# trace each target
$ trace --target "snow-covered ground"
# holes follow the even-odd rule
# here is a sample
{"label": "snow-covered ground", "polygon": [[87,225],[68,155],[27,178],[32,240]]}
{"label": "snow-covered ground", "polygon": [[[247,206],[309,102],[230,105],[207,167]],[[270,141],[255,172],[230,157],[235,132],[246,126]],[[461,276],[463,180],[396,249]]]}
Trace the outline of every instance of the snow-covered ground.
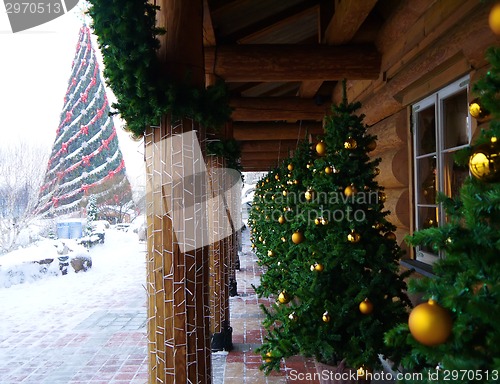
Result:
{"label": "snow-covered ground", "polygon": [[[28,330],[45,322],[45,326],[49,328],[53,327],[55,322],[65,322],[77,324],[94,308],[106,307],[110,305],[107,293],[119,290],[125,293],[116,296],[116,301],[126,301],[126,291],[136,292],[138,288],[144,290],[145,280],[145,243],[138,240],[137,234],[110,229],[106,233],[105,243],[97,245],[91,248],[89,254],[92,259],[92,268],[85,272],[75,273],[70,265],[67,275],[55,275],[45,276],[40,279],[30,279],[22,284],[13,285],[8,288],[0,285],[0,303],[1,308],[0,337],[12,327],[18,331],[24,328]],[[56,247],[50,242],[43,242],[37,247],[32,247],[16,252],[20,259],[42,260],[48,257],[57,257]],[[14,263],[16,253],[0,256],[0,264]],[[75,311],[75,308],[87,308],[83,311]],[[58,269],[57,258],[54,262]],[[60,313],[60,318],[54,315]]]}

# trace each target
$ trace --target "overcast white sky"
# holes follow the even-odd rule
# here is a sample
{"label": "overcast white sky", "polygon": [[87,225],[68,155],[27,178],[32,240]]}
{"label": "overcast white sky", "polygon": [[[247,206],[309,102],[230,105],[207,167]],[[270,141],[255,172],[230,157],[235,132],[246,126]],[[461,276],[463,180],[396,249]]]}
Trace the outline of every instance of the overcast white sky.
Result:
{"label": "overcast white sky", "polygon": [[[74,58],[79,30],[83,22],[81,11],[75,8],[63,16],[37,27],[22,32],[12,33],[6,12],[4,2],[0,2],[0,144],[19,140],[23,140],[46,145],[49,152],[54,139],[71,70],[71,63]],[[115,124],[129,176],[133,185],[137,185],[136,178],[143,175],[142,156],[137,152],[143,150],[140,144],[129,139],[127,134],[121,128],[121,122],[115,118]],[[93,46],[97,49],[97,43]]]}

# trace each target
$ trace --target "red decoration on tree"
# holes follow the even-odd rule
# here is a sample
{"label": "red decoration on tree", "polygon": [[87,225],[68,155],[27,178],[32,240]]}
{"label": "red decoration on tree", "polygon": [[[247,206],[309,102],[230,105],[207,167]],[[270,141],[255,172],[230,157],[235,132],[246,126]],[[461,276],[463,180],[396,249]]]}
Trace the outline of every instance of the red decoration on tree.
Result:
{"label": "red decoration on tree", "polygon": [[81,101],[85,103],[86,102],[88,97],[87,93],[81,93],[81,98],[80,96]]}
{"label": "red decoration on tree", "polygon": [[67,122],[71,121],[72,116],[72,112],[71,111],[67,111],[69,112],[66,112],[66,115],[65,122]]}
{"label": "red decoration on tree", "polygon": [[64,172],[57,172],[57,177],[60,181],[64,176]]}
{"label": "red decoration on tree", "polygon": [[83,184],[81,187],[81,189],[84,193],[86,196],[88,193],[89,188],[90,190],[90,186],[86,184]]}
{"label": "red decoration on tree", "polygon": [[84,156],[83,155],[82,160],[84,166],[89,166],[90,164],[90,156]]}
{"label": "red decoration on tree", "polygon": [[114,200],[116,204],[117,203],[119,202],[119,197],[116,193],[114,196]]}
{"label": "red decoration on tree", "polygon": [[58,206],[59,200],[57,197],[53,197],[52,200],[53,206],[56,207]]}
{"label": "red decoration on tree", "polygon": [[109,142],[107,138],[106,140],[102,140],[102,146],[101,148],[109,149]]}
{"label": "red decoration on tree", "polygon": [[68,143],[67,142],[63,142],[65,143],[62,143],[61,147],[61,151],[63,152],[67,152],[68,147]]}
{"label": "red decoration on tree", "polygon": [[115,176],[115,172],[114,170],[110,170],[108,175],[109,179],[111,179]]}
{"label": "red decoration on tree", "polygon": [[80,131],[81,129],[81,133],[85,135],[88,135],[88,126],[86,125],[82,125]]}
{"label": "red decoration on tree", "polygon": [[75,86],[77,82],[76,79],[76,77],[73,77],[72,81],[72,85]]}

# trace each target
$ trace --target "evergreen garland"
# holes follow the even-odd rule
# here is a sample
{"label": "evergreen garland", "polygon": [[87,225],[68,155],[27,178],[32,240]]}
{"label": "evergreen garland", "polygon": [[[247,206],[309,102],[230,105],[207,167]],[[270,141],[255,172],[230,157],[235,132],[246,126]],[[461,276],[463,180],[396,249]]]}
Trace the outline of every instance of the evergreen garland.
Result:
{"label": "evergreen garland", "polygon": [[220,82],[205,89],[191,86],[188,79],[183,79],[185,84],[180,84],[179,79],[161,78],[160,63],[156,53],[160,45],[157,36],[166,32],[155,26],[155,18],[158,7],[145,0],[89,0],[91,6],[88,13],[93,19],[92,27],[97,35],[105,66],[104,73],[107,83],[113,91],[118,102],[112,105],[127,123],[128,129],[136,136],[142,136],[147,125],[159,125],[162,114],[170,113],[175,117],[190,117],[206,127],[216,128],[228,120],[231,113],[228,103],[228,94],[224,83]]}

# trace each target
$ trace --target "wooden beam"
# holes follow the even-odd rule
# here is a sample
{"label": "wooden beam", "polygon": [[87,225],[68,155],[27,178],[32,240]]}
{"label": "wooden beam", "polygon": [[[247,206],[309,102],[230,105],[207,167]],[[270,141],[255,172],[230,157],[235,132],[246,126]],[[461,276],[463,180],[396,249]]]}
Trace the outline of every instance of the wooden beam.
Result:
{"label": "wooden beam", "polygon": [[257,160],[253,160],[249,161],[241,162],[241,165],[243,169],[243,171],[248,171],[246,172],[253,171],[268,171],[277,166],[280,163],[276,160],[277,161]]}
{"label": "wooden beam", "polygon": [[274,151],[278,148],[282,148],[288,150],[294,150],[297,146],[298,143],[297,140],[252,140],[250,141],[244,141],[240,142],[240,147],[241,153],[264,152],[269,152]]}
{"label": "wooden beam", "polygon": [[240,141],[267,140],[304,140],[306,137],[306,133],[311,134],[320,134],[324,131],[320,123],[313,124],[305,123],[301,124],[279,123],[233,123],[233,136],[235,140]]}
{"label": "wooden beam", "polygon": [[216,46],[216,41],[215,32],[213,26],[208,0],[203,0],[203,44],[206,48],[206,46]]}
{"label": "wooden beam", "polygon": [[335,11],[331,20],[325,32],[324,41],[327,45],[335,45],[344,44],[350,41],[354,36],[377,2],[377,0],[349,1],[341,1],[337,0],[335,3]]}
{"label": "wooden beam", "polygon": [[373,45],[329,46],[314,45],[258,44],[249,45],[239,45],[221,46],[216,49],[208,46],[205,50],[205,67],[208,73],[212,71],[218,76],[229,82],[259,82],[320,80],[359,79],[376,79],[380,71],[381,56]]}
{"label": "wooden beam", "polygon": [[301,17],[305,14],[315,11],[318,7],[317,0],[309,0],[305,2],[296,4],[280,12],[271,15],[263,19],[242,28],[224,37],[224,41],[230,43],[237,42],[243,44],[252,39],[269,33],[274,30],[281,28],[283,25],[288,23]]}
{"label": "wooden beam", "polygon": [[241,161],[252,161],[257,160],[276,161],[286,159],[292,154],[288,151],[280,151],[276,150],[275,152],[243,152],[241,155]]}
{"label": "wooden beam", "polygon": [[[338,45],[347,43],[352,39],[376,4],[378,0],[348,1],[337,1],[335,3],[335,11],[327,27],[321,41],[327,45]],[[302,83],[299,92],[299,96],[305,98],[314,97],[324,81],[322,79],[317,81],[306,81]],[[322,12],[326,13],[330,11],[329,6],[322,5]],[[351,80],[352,77],[345,76]]]}
{"label": "wooden beam", "polygon": [[235,121],[268,121],[291,120],[310,120],[321,121],[326,114],[330,111],[330,104],[326,104],[318,106],[310,99],[302,99],[291,97],[279,98],[281,97],[272,97],[268,98],[232,98],[229,104],[233,110],[231,118]]}

